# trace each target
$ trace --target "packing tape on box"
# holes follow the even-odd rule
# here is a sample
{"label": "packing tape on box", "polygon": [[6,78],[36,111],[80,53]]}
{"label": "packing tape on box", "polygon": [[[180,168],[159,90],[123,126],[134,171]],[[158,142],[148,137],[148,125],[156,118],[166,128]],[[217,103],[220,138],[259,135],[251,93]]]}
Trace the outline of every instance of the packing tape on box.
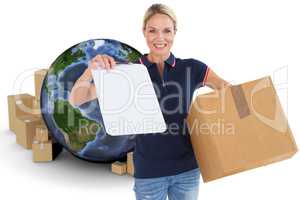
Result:
{"label": "packing tape on box", "polygon": [[48,132],[47,128],[43,127],[42,129],[41,127],[41,134],[43,135],[48,133]]}
{"label": "packing tape on box", "polygon": [[45,127],[41,127],[40,126],[36,127],[36,132],[38,132],[42,134],[42,135],[47,133],[47,129]]}
{"label": "packing tape on box", "polygon": [[40,150],[44,150],[45,146],[44,143],[40,143]]}
{"label": "packing tape on box", "polygon": [[16,103],[17,105],[21,105],[23,103],[22,100],[17,100]]}
{"label": "packing tape on box", "polygon": [[236,108],[238,112],[239,116],[241,119],[250,115],[250,111],[248,105],[244,92],[241,86],[240,85],[236,85],[231,87],[231,91],[235,104]]}

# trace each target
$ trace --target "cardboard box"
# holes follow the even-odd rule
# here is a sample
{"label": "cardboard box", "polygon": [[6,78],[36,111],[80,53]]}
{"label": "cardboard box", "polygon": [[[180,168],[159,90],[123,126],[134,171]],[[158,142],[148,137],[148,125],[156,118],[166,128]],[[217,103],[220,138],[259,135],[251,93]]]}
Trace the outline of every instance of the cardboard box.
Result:
{"label": "cardboard box", "polygon": [[45,142],[41,142],[36,139],[36,137],[35,137],[32,144],[33,160],[35,162],[48,162],[54,160],[62,151],[62,146],[59,144],[50,140],[49,140]]}
{"label": "cardboard box", "polygon": [[25,115],[16,119],[16,142],[22,146],[27,149],[31,149],[32,147],[33,138],[34,138],[36,130],[36,126],[41,124],[41,119],[39,118],[37,118],[31,115]]}
{"label": "cardboard box", "polygon": [[127,173],[131,175],[132,177],[134,174],[134,169],[133,156],[133,152],[129,152],[128,154],[127,152]]}
{"label": "cardboard box", "polygon": [[41,90],[41,86],[42,88],[43,81],[46,75],[48,70],[46,69],[42,69],[35,71],[34,75],[35,91],[35,96],[37,100],[40,100]]}
{"label": "cardboard box", "polygon": [[37,127],[36,125],[36,130],[35,139],[40,142],[47,142],[49,139],[49,135],[47,127],[44,125],[38,125]]}
{"label": "cardboard box", "polygon": [[111,168],[112,172],[119,175],[122,175],[126,173],[126,163],[121,162],[117,161],[113,163],[112,162]]}
{"label": "cardboard box", "polygon": [[32,104],[32,113],[37,116],[41,116],[42,113],[41,112],[40,103],[39,99],[35,98],[34,97]]}
{"label": "cardboard box", "polygon": [[31,95],[24,93],[25,94],[11,95],[7,96],[8,106],[9,128],[12,132],[16,132],[16,121],[17,117],[25,116],[28,115],[32,114],[32,104],[34,97]]}
{"label": "cardboard box", "polygon": [[289,158],[297,152],[297,147],[275,90],[270,77],[265,77],[260,79],[234,86],[225,88],[224,90],[197,96],[191,107],[187,120],[194,152],[198,162],[204,182],[206,182],[243,171],[272,163],[278,161]]}
{"label": "cardboard box", "polygon": [[50,140],[46,142],[39,142],[35,137],[35,139],[32,144],[33,160],[35,162],[45,162],[52,161],[52,142]]}

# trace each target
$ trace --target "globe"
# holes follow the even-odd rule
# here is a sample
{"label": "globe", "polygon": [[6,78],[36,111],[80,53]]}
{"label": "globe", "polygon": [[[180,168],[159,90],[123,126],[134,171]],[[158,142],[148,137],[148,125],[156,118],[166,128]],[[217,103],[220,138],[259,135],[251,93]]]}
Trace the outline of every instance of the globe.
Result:
{"label": "globe", "polygon": [[98,54],[105,54],[113,57],[117,63],[137,63],[141,55],[136,49],[128,45],[118,41],[110,39],[96,39],[82,42],[71,47],[62,53],[51,65],[46,75],[42,85],[40,101],[42,114],[45,123],[54,139],[73,155],[84,160],[94,162],[111,162],[117,160],[125,159],[128,152],[134,150],[135,140],[134,135],[111,136],[106,133],[105,130],[98,99],[88,101],[78,106],[72,106],[68,100],[70,92],[76,81],[88,66],[89,60]]}

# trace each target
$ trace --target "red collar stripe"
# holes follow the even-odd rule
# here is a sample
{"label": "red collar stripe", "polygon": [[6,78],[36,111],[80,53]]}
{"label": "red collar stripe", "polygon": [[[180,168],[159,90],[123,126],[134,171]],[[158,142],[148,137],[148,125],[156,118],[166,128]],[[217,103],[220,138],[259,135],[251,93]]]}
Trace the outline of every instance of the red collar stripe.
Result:
{"label": "red collar stripe", "polygon": [[210,71],[210,69],[207,65],[207,67],[204,79],[203,83],[206,84],[207,79],[209,71]]}
{"label": "red collar stripe", "polygon": [[144,63],[143,63],[141,58],[139,58],[139,62],[144,65]]}
{"label": "red collar stripe", "polygon": [[173,64],[170,66],[175,67],[176,62],[174,61],[177,59],[174,58]]}

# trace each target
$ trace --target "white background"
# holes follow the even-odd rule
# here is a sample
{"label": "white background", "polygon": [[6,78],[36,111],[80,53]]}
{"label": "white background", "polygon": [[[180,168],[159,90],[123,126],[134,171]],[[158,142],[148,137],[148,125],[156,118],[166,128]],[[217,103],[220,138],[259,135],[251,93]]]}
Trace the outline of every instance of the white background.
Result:
{"label": "white background", "polygon": [[[40,68],[46,68],[65,50],[71,46],[85,40],[99,38],[110,38],[119,40],[132,46],[144,53],[148,52],[141,30],[143,13],[153,1],[87,1],[35,1],[31,0],[21,1],[12,0],[0,3],[0,17],[1,97],[0,172],[0,199],[10,198],[52,199],[56,198],[89,199],[134,199],[133,180],[130,176],[118,176],[110,173],[109,165],[93,164],[76,159],[65,152],[54,162],[39,164],[31,163],[31,152],[23,149],[15,143],[15,136],[8,130],[7,95],[28,92],[34,95],[33,78],[33,70]],[[300,145],[300,129],[298,117],[299,113],[299,69],[300,36],[299,22],[300,16],[298,1],[265,1],[259,0],[246,1],[238,0],[218,1],[212,0],[198,1],[161,1],[174,9],[178,17],[179,22],[178,31],[172,51],[177,57],[186,58],[191,57],[196,58],[206,63],[223,78],[234,83],[238,83],[262,77],[268,75],[272,76],[296,140]],[[199,199],[245,199],[299,199],[300,166],[299,152],[291,159],[271,165],[252,170],[205,184],[201,183]],[[14,89],[14,83],[19,74],[23,81],[17,81]]]}

